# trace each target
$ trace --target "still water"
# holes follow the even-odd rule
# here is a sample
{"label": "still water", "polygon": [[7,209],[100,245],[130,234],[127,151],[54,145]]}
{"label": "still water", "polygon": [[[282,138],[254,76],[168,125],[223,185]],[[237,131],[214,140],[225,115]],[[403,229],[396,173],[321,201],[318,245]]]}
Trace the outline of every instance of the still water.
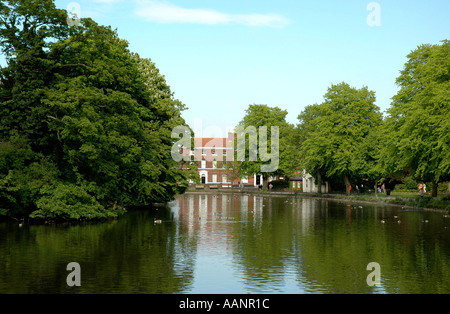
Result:
{"label": "still water", "polygon": [[[246,195],[191,195],[182,195],[166,206],[143,211],[131,211],[118,220],[96,224],[25,225],[20,227],[15,223],[0,223],[0,293],[141,293],[152,294],[193,293],[197,294],[286,293],[450,293],[450,218],[444,217],[444,213],[365,204],[356,204],[307,198],[269,197]],[[69,262],[77,262],[80,266],[81,287],[69,287],[65,280],[71,272],[66,269]],[[380,286],[369,287],[366,280],[372,270],[367,270],[367,265],[373,261],[380,265]]]}

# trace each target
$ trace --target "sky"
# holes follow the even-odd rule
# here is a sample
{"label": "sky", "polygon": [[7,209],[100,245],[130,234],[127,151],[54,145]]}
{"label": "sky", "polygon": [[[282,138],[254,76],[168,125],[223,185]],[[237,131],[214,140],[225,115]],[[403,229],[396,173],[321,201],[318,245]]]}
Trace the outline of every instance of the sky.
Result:
{"label": "sky", "polygon": [[305,106],[323,102],[323,96],[331,85],[345,82],[356,88],[365,86],[376,92],[377,104],[383,112],[390,106],[391,100],[398,90],[395,81],[407,60],[407,55],[421,44],[437,44],[444,39],[449,39],[450,27],[450,0],[419,1],[415,0],[274,0],[95,0],[85,1],[55,0],[57,7],[73,12],[78,10],[81,17],[90,17],[102,25],[108,25],[117,30],[120,37],[128,41],[130,50],[152,60],[160,70],[177,98],[189,108],[182,114],[189,125],[206,136],[220,136],[241,120],[250,104],[265,104],[287,110],[287,121],[294,124],[298,122],[297,117]]}

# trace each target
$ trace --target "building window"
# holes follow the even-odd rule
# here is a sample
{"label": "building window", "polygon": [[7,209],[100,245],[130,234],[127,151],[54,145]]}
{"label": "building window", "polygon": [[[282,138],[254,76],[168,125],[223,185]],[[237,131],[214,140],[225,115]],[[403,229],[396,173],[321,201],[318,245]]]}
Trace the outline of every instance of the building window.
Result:
{"label": "building window", "polygon": [[206,155],[206,150],[202,149],[202,155]]}
{"label": "building window", "polygon": [[243,184],[247,184],[248,182],[248,176],[246,176],[242,177],[242,180],[241,180]]}
{"label": "building window", "polygon": [[223,150],[223,156],[227,156],[227,150]]}
{"label": "building window", "polygon": [[213,161],[213,169],[217,169],[217,161]]}
{"label": "building window", "polygon": [[213,183],[217,183],[217,176],[218,175],[214,174],[212,176],[212,181]]}
{"label": "building window", "polygon": [[212,153],[213,155],[217,155],[216,150],[217,149],[212,149]]}
{"label": "building window", "polygon": [[222,183],[227,183],[227,175],[222,175]]}
{"label": "building window", "polygon": [[206,168],[206,160],[202,160],[201,163],[201,168],[204,169]]}

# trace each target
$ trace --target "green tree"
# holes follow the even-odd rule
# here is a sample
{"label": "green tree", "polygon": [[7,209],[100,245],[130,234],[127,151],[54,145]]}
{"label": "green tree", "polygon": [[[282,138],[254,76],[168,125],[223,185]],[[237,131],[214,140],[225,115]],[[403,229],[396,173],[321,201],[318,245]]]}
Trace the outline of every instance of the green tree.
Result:
{"label": "green tree", "polygon": [[39,1],[23,0],[9,0],[0,2],[0,35],[1,49],[8,61],[8,67],[1,70],[0,98],[2,102],[0,109],[0,137],[15,129],[27,134],[32,141],[34,145],[39,145],[47,130],[36,122],[42,119],[39,110],[35,110],[40,98],[39,89],[50,84],[55,78],[53,74],[55,63],[49,57],[49,52],[54,43],[68,36],[69,29],[66,23],[67,12],[57,9],[52,1],[48,0]]}
{"label": "green tree", "polygon": [[[305,108],[298,117],[299,122],[297,126],[300,145],[299,154],[301,157],[300,162],[303,169],[307,171],[317,179],[317,186],[321,187],[323,176],[325,176],[327,170],[326,167],[325,159],[328,147],[322,142],[314,142],[313,137],[321,137],[323,136],[318,134],[321,132],[319,120],[326,115],[323,111],[323,106],[321,106],[316,104],[307,106]],[[321,193],[321,189],[319,188],[317,193]]]}
{"label": "green tree", "polygon": [[348,193],[353,180],[370,176],[372,167],[376,159],[373,148],[369,150],[369,146],[374,145],[370,141],[370,132],[382,123],[382,116],[378,108],[375,104],[375,93],[366,87],[360,89],[352,88],[346,83],[341,83],[330,87],[324,97],[324,102],[319,105],[308,106],[299,116],[299,128],[301,143],[300,154],[304,168],[312,173],[321,182],[322,176],[343,178]]}
{"label": "green tree", "polygon": [[[177,163],[172,160],[170,153],[173,142],[171,131],[174,126],[186,124],[180,114],[185,108],[183,104],[173,98],[170,89],[151,62],[129,52],[127,48],[127,42],[119,38],[111,29],[99,26],[90,20],[84,20],[82,28],[77,34],[60,44],[66,46],[60,59],[75,64],[58,84],[45,91],[43,103],[48,114],[46,119],[50,129],[62,150],[65,162],[74,172],[77,182],[92,192],[109,202],[130,205],[144,205],[154,201],[163,202],[171,199],[178,191],[179,183],[187,180]],[[77,60],[69,60],[75,56]]]}
{"label": "green tree", "polygon": [[369,132],[359,146],[359,155],[362,157],[359,159],[360,167],[365,169],[364,174],[361,178],[370,180],[370,182],[374,183],[374,190],[377,195],[377,187],[382,183],[387,181],[388,177],[384,170],[381,162],[382,154],[382,150],[385,146],[390,135],[385,131],[385,122],[384,120],[380,123],[375,125],[370,128]]}
{"label": "green tree", "polygon": [[[0,7],[2,49],[8,55],[8,67],[1,71],[0,96],[1,125],[0,140],[7,148],[12,133],[25,138],[38,163],[45,161],[58,170],[52,187],[44,184],[29,196],[35,209],[40,209],[32,216],[42,218],[56,218],[60,216],[67,219],[109,217],[110,213],[102,208],[114,209],[119,206],[142,205],[170,200],[187,186],[187,173],[171,157],[171,151],[174,141],[171,137],[171,130],[176,126],[186,124],[180,113],[186,108],[181,102],[173,98],[173,94],[153,62],[129,51],[127,42],[117,36],[117,32],[108,27],[100,26],[90,19],[82,19],[79,26],[68,29],[66,23],[67,12],[55,9],[52,1],[39,2],[22,0],[8,2]],[[11,199],[10,179],[4,182],[2,193],[4,198]],[[71,213],[66,213],[59,207],[67,205]],[[10,172],[8,165],[1,174],[6,175]],[[30,27],[39,28],[43,31],[29,31]],[[27,169],[27,163],[15,171]],[[35,21],[35,26],[29,26],[30,21]],[[21,47],[21,43],[27,43],[26,48]],[[67,198],[63,197],[65,193],[72,196]],[[14,24],[18,30],[12,31]],[[33,55],[28,50],[37,51]]]}
{"label": "green tree", "polygon": [[242,166],[242,162],[239,161],[235,159],[226,161],[228,157],[224,157],[223,166],[226,170],[224,172],[228,179],[231,183],[231,188],[234,189],[234,183],[236,180],[240,181],[242,177],[246,175],[247,174],[243,173]]}
{"label": "green tree", "polygon": [[[245,158],[241,164],[242,172],[248,175],[259,174],[263,174],[263,187],[265,190],[269,176],[285,175],[293,173],[293,165],[288,160],[295,160],[295,155],[293,152],[293,146],[290,141],[294,127],[286,121],[287,111],[276,107],[270,107],[267,105],[253,104],[246,110],[246,114],[239,124],[237,129],[239,134],[252,129],[256,132],[256,137],[252,138],[252,132],[247,132],[250,134],[245,134]],[[268,171],[264,171],[264,166],[269,164]],[[260,132],[266,128],[266,136]],[[277,134],[271,134],[274,130]],[[275,142],[272,141],[272,135],[275,140]],[[239,152],[239,142],[238,144],[238,150]]]}
{"label": "green tree", "polygon": [[432,195],[437,196],[438,183],[450,179],[450,41],[444,40],[441,45],[422,45],[408,55],[408,60],[396,81],[400,89],[394,97],[391,106],[388,111],[387,128],[391,139],[390,144],[385,146],[384,157],[384,166],[391,175],[408,173],[417,180],[432,182]]}
{"label": "green tree", "polygon": [[32,151],[30,146],[25,138],[17,135],[13,135],[8,142],[0,142],[0,215],[23,217],[37,208],[35,202],[40,196],[41,189],[45,186],[53,184],[58,177],[59,171],[52,162],[41,154]]}

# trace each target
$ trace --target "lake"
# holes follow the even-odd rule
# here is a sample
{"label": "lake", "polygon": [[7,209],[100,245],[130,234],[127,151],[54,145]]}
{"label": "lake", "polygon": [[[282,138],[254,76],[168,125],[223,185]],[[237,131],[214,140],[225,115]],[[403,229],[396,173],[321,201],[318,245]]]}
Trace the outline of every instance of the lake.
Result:
{"label": "lake", "polygon": [[[365,293],[450,293],[450,218],[443,217],[446,213],[381,205],[296,197],[285,197],[233,194],[185,194],[165,206],[153,207],[146,210],[132,210],[117,220],[101,223],[34,225],[26,224],[20,227],[18,223],[0,223],[0,293],[77,294],[93,293],[108,294],[210,294]],[[73,271],[66,266],[72,262],[78,263],[81,286],[68,286],[66,279]],[[372,277],[374,268],[367,268],[370,262],[379,265],[377,276]],[[379,284],[369,286],[367,277],[379,279]]]}

